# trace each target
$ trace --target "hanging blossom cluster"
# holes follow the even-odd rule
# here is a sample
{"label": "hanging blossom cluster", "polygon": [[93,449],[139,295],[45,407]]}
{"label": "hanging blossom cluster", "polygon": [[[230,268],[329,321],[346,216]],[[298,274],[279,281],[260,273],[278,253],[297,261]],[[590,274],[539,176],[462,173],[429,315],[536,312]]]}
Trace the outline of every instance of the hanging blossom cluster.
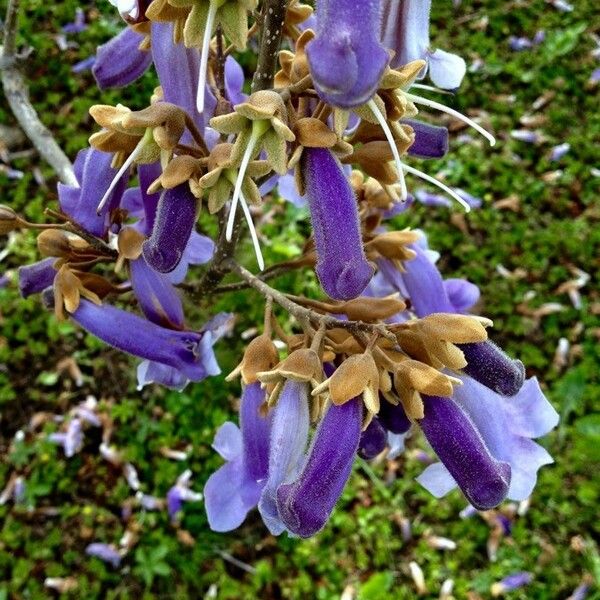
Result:
{"label": "hanging blossom cluster", "polygon": [[[22,295],[40,293],[47,306],[112,346],[141,359],[137,372],[140,386],[153,382],[177,389],[220,372],[212,346],[232,329],[232,314],[217,314],[200,327],[186,322],[179,288],[194,289],[208,299],[228,272],[266,297],[264,332],[250,342],[239,365],[229,378],[241,377],[240,427],[228,421],[217,431],[213,447],[226,461],[206,483],[204,494],[210,528],[220,532],[235,529],[256,506],[271,533],[310,537],[325,526],[350,476],[357,455],[370,460],[384,451],[399,453],[409,432],[420,428],[439,460],[426,468],[417,481],[438,497],[458,486],[473,508],[486,511],[506,499],[525,500],[532,492],[539,468],[553,460],[534,440],[554,427],[559,419],[534,378],[526,379],[524,367],[488,339],[489,319],[468,314],[479,298],[479,289],[464,279],[443,279],[422,231],[392,228],[414,199],[407,190],[416,177],[436,186],[468,210],[475,201],[414,166],[414,159],[440,158],[448,152],[448,129],[421,120],[421,110],[444,112],[467,123],[493,145],[494,137],[477,123],[426,96],[437,90],[419,83],[427,74],[437,88],[457,89],[466,71],[463,59],[430,46],[428,0],[317,0],[316,11],[298,1],[216,0],[113,0],[128,25],[119,35],[98,49],[93,71],[100,88],[129,85],[153,64],[159,84],[145,109],[100,105],[89,110],[99,128],[75,162],[76,185],[58,185],[59,211],[47,211],[57,222],[32,225],[4,206],[0,215],[3,232],[18,227],[38,228],[41,261],[19,269]],[[307,204],[313,229],[300,258],[265,267],[253,219],[266,197]],[[290,269],[314,269],[324,294],[322,299],[285,295],[265,282],[270,277]],[[253,275],[234,259],[245,221],[255,250],[259,275]],[[244,75],[232,52],[258,48],[258,64],[249,96],[243,93]],[[196,231],[197,216],[202,209],[215,216],[221,229],[215,241]],[[295,318],[295,326],[284,328],[274,314],[275,304]],[[68,430],[56,441],[68,448]]]}

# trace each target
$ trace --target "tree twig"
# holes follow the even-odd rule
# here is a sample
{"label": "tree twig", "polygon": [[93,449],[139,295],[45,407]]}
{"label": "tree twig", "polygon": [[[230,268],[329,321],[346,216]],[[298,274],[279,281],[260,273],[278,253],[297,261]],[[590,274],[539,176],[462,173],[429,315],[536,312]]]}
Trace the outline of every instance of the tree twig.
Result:
{"label": "tree twig", "polygon": [[228,263],[230,270],[236,273],[252,287],[268,298],[270,298],[302,323],[309,322],[315,322],[328,328],[343,328],[357,334],[370,333],[376,333],[396,343],[396,338],[393,333],[389,332],[384,324],[365,323],[361,321],[340,320],[304,307],[291,300],[284,294],[273,288],[231,259]]}
{"label": "tree twig", "polygon": [[47,161],[54,170],[62,183],[74,186],[79,186],[71,162],[58,145],[50,132],[41,122],[29,99],[27,86],[23,77],[15,65],[16,39],[16,32],[19,8],[19,0],[9,0],[6,13],[3,44],[0,50],[0,75],[5,95],[14,116],[43,159]]}

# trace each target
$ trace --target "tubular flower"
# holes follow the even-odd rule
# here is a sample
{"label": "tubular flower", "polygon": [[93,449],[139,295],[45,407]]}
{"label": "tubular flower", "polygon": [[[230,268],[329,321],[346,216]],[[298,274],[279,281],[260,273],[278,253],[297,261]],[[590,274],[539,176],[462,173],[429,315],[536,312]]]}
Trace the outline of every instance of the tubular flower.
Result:
{"label": "tubular flower", "polygon": [[390,57],[379,40],[382,17],[381,0],[365,0],[361,2],[349,2],[345,0],[318,0],[316,9],[317,31],[315,39],[306,45],[306,51],[315,88],[322,100],[334,106],[346,109],[356,107],[366,103],[375,93],[382,75]]}
{"label": "tubular flower", "polygon": [[506,398],[467,376],[461,376],[463,385],[455,389],[452,399],[425,399],[426,418],[419,423],[442,462],[431,465],[419,476],[418,481],[438,498],[458,485],[475,507],[491,507],[507,497],[512,500],[524,500],[531,494],[536,482],[538,468],[553,461],[547,451],[531,440],[549,432],[558,423],[558,415],[544,396],[535,378],[528,379],[516,396]]}
{"label": "tubular flower", "polygon": [[271,419],[260,414],[261,407],[265,401],[265,393],[257,382],[245,386],[242,396],[240,411],[240,428],[230,422],[226,422],[216,433],[213,448],[228,462],[211,475],[204,488],[205,503],[210,527],[215,531],[227,531],[237,528],[244,520],[248,512],[257,505],[268,474],[269,452],[269,441],[271,425]]}
{"label": "tubular flower", "polygon": [[148,264],[160,273],[168,273],[174,270],[180,262],[193,230],[197,212],[197,200],[191,192],[188,184],[184,183],[172,189],[166,190],[159,200],[152,235],[143,245],[143,254]]}
{"label": "tubular flower", "polygon": [[349,478],[361,435],[362,411],[362,402],[360,398],[355,398],[340,406],[330,405],[317,430],[305,465],[297,479],[293,482],[281,485],[277,490],[277,505],[280,518],[290,532],[304,538],[314,535],[324,527]]}
{"label": "tubular flower", "polygon": [[176,368],[192,381],[199,381],[210,375],[214,375],[220,372],[212,350],[212,340],[210,334],[187,331],[175,331],[161,327],[138,316],[106,304],[98,305],[82,299],[78,307],[70,316],[85,329],[108,344],[130,354]]}
{"label": "tubular flower", "polygon": [[338,160],[329,150],[320,148],[305,148],[301,161],[301,169],[309,205],[317,255],[316,271],[324,291],[333,299],[348,300],[355,298],[363,292],[373,275],[373,268],[366,258],[363,247],[356,198]]}

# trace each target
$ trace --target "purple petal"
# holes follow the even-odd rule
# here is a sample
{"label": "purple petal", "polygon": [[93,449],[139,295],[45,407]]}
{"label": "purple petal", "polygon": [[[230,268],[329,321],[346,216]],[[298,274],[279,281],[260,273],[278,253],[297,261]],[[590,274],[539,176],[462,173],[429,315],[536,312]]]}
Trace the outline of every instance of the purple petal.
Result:
{"label": "purple petal", "polygon": [[393,50],[395,54],[390,64],[394,68],[399,67],[418,59],[425,59],[429,46],[429,17],[431,6],[431,0],[384,0],[384,15],[382,33],[382,40],[385,47]]}
{"label": "purple petal", "polygon": [[306,51],[316,91],[323,100],[332,105],[345,108],[351,108],[364,104],[374,95],[384,70],[388,63],[389,57],[379,40],[382,17],[381,0],[367,0],[357,3],[344,0],[318,0],[316,13],[317,25],[316,38],[307,44]]}
{"label": "purple petal", "polygon": [[338,160],[329,150],[320,148],[305,148],[302,157],[302,168],[309,205],[317,255],[317,264],[316,271],[323,289],[333,299],[348,300],[358,297],[366,287],[373,274],[373,268],[366,259],[363,246],[356,198]]}
{"label": "purple petal", "polygon": [[273,412],[269,454],[268,478],[259,503],[259,510],[266,526],[273,535],[278,535],[286,529],[285,524],[281,521],[277,507],[277,489],[283,483],[294,480],[302,466],[308,438],[309,422],[308,387],[307,383],[301,383],[288,380],[285,384],[277,404]]}
{"label": "purple petal", "polygon": [[152,62],[152,55],[150,51],[139,50],[139,45],[143,41],[144,36],[127,27],[106,43],[98,47],[92,72],[99,88],[103,90],[110,88],[117,88],[126,86],[138,79],[148,68]]}
{"label": "purple petal", "polygon": [[138,390],[141,390],[145,386],[153,383],[161,385],[170,389],[181,391],[186,387],[190,380],[179,369],[164,364],[149,360],[144,360],[138,365],[136,373],[137,374]]}
{"label": "purple petal", "polygon": [[294,177],[292,174],[287,174],[279,177],[278,188],[279,196],[292,203],[296,208],[304,208],[307,203],[306,197],[302,196],[298,193]]}
{"label": "purple petal", "polygon": [[150,234],[153,228],[157,210],[158,203],[160,198],[160,193],[148,194],[147,190],[151,183],[161,175],[162,169],[159,162],[149,164],[138,165],[138,173],[140,185],[141,197],[145,217],[144,222],[144,226],[142,232],[146,235]]}
{"label": "purple petal", "polygon": [[179,294],[166,275],[159,273],[149,266],[144,257],[140,255],[139,259],[129,261],[130,277],[133,290],[143,312],[149,320],[159,325],[173,329],[182,329],[184,325],[183,305]]}
{"label": "purple petal", "polygon": [[247,476],[256,481],[261,481],[267,478],[269,466],[269,451],[272,421],[270,414],[268,418],[261,415],[261,410],[266,399],[266,392],[257,381],[245,386],[242,395],[240,411],[240,426],[242,431],[244,466]]}
{"label": "purple petal", "polygon": [[259,488],[258,484],[245,478],[241,457],[225,464],[209,477],[204,489],[205,505],[210,528],[214,531],[223,532],[235,529],[241,525],[247,514],[256,504]]}
{"label": "purple petal", "polygon": [[242,92],[242,90],[245,80],[244,72],[242,68],[232,55],[226,57],[225,66],[225,87],[228,99],[234,105],[242,103],[247,99],[247,95]]}
{"label": "purple petal", "polygon": [[103,543],[92,543],[87,546],[85,551],[87,555],[99,558],[99,559],[110,564],[116,568],[120,565],[121,560],[121,556],[115,546]]}
{"label": "purple petal", "polygon": [[511,478],[511,469],[509,464],[495,458],[485,444],[484,439],[467,413],[453,398],[443,398],[432,396],[423,396],[425,408],[425,416],[419,423],[429,443],[461,489],[471,504],[482,511],[495,507],[507,496]]}
{"label": "purple petal", "polygon": [[218,452],[226,461],[231,461],[242,455],[242,434],[239,428],[233,423],[228,421],[221,425],[215,434],[212,446],[214,450]]}
{"label": "purple petal", "polygon": [[52,266],[57,259],[50,257],[28,265],[19,267],[18,272],[18,283],[20,292],[23,298],[25,298],[33,294],[39,293],[48,287],[52,285],[57,271]]}
{"label": "purple petal", "polygon": [[349,478],[360,438],[362,418],[362,398],[355,398],[340,406],[331,405],[318,427],[309,453],[308,460],[297,480],[292,483],[281,485],[277,491],[277,504],[282,521],[290,532],[304,538],[314,535],[324,527]]}
{"label": "purple petal", "polygon": [[449,133],[447,128],[436,126],[420,121],[412,119],[405,119],[402,122],[412,127],[415,133],[415,140],[408,150],[408,155],[423,158],[440,158],[446,155],[448,151],[449,139]]}
{"label": "purple petal", "polygon": [[187,182],[165,191],[158,204],[156,218],[150,238],[143,243],[143,255],[149,265],[160,273],[168,273],[174,270],[180,262],[189,240],[194,226],[197,214],[197,200],[191,192],[188,183]]}
{"label": "purple petal", "polygon": [[385,400],[382,399],[380,411],[378,415],[381,424],[389,431],[396,434],[402,434],[407,432],[411,426],[411,422],[408,418],[401,403],[394,405]]}
{"label": "purple petal", "polygon": [[459,88],[466,73],[466,64],[463,58],[459,56],[437,48],[434,52],[428,52],[429,77],[437,88],[453,90]]}
{"label": "purple petal", "polygon": [[522,387],[525,377],[525,369],[522,361],[510,359],[497,345],[488,340],[480,343],[457,344],[463,352],[468,363],[463,370],[466,374],[487,387],[505,396],[514,396]]}
{"label": "purple petal", "polygon": [[455,311],[451,303],[439,271],[428,257],[426,251],[417,244],[411,244],[407,246],[416,252],[416,257],[404,263],[405,271],[400,276],[407,290],[412,304],[412,308],[417,316],[421,318],[430,314],[440,312],[451,313]]}
{"label": "purple petal", "polygon": [[444,279],[445,290],[454,309],[452,312],[461,313],[465,313],[475,305],[479,301],[480,295],[480,290],[476,285],[463,279],[455,278]]}

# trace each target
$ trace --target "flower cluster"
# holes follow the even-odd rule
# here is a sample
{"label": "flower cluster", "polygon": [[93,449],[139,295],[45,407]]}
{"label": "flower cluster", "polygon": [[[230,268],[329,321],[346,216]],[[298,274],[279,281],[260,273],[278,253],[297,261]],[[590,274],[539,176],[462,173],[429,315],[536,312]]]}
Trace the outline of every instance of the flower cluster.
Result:
{"label": "flower cluster", "polygon": [[[442,111],[471,126],[493,145],[494,137],[479,124],[418,92],[427,73],[438,88],[457,89],[466,71],[462,58],[429,47],[429,3],[421,0],[317,0],[316,10],[299,2],[264,2],[257,18],[257,0],[120,0],[115,3],[128,26],[118,36],[98,49],[93,71],[100,88],[129,85],[153,64],[159,84],[145,109],[96,105],[89,112],[100,129],[90,136],[90,148],[79,152],[74,167],[77,185],[59,185],[59,211],[51,211],[56,223],[30,224],[4,206],[0,215],[0,232],[22,227],[41,229],[37,244],[43,260],[19,269],[22,295],[38,293],[59,318],[68,317],[108,344],[141,359],[137,372],[140,386],[153,382],[177,389],[220,372],[212,346],[233,328],[232,314],[217,314],[200,327],[187,323],[180,289],[191,289],[208,298],[229,272],[267,297],[263,333],[251,341],[232,377],[241,376],[240,426],[227,421],[215,435],[214,448],[227,462],[208,479],[204,492],[209,523],[216,532],[236,529],[255,506],[271,533],[310,537],[324,528],[350,476],[356,456],[369,460],[385,451],[400,452],[408,432],[420,429],[440,461],[426,467],[418,481],[438,497],[458,486],[472,506],[482,511],[498,506],[504,499],[525,500],[533,489],[539,467],[553,460],[534,440],[556,426],[557,415],[521,362],[510,358],[487,337],[491,320],[470,314],[480,295],[477,287],[465,280],[441,278],[423,231],[393,228],[412,203],[407,176],[433,184],[468,211],[478,202],[408,163],[414,159],[442,158],[448,151],[449,130],[421,119],[420,109]],[[312,231],[299,258],[266,267],[253,219],[266,199],[274,201],[280,196],[308,206]],[[314,268],[324,295],[322,299],[286,295],[265,283],[268,276],[287,270]],[[244,73],[230,52],[253,47],[255,35],[262,46],[250,96],[243,93]],[[256,277],[236,261],[236,245],[242,233],[238,206],[248,227],[262,276]],[[70,456],[82,445],[84,416],[77,414],[52,438]],[[205,207],[221,227],[215,241],[197,231],[197,216]],[[188,486],[185,480],[174,487],[166,503],[177,513]],[[296,319],[294,333],[274,316],[275,303]],[[442,204],[437,195],[414,195],[425,204]],[[87,552],[99,555],[106,549],[91,546]],[[274,55],[282,37],[287,47]]]}

